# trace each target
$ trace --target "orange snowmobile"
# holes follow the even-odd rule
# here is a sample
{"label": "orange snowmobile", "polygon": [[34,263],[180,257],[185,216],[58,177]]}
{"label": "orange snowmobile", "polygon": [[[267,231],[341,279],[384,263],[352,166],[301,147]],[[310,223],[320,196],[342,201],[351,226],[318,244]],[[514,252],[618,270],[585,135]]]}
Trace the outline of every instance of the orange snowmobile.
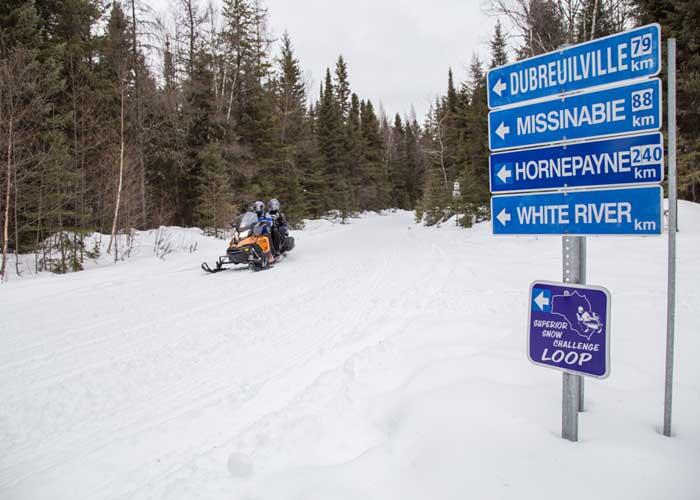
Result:
{"label": "orange snowmobile", "polygon": [[220,256],[213,269],[206,263],[201,264],[202,269],[210,274],[222,271],[229,265],[247,265],[252,269],[256,271],[267,269],[276,259],[273,253],[272,239],[271,235],[272,225],[270,219],[259,219],[255,212],[247,212],[242,214],[234,228],[234,233],[224,256]]}

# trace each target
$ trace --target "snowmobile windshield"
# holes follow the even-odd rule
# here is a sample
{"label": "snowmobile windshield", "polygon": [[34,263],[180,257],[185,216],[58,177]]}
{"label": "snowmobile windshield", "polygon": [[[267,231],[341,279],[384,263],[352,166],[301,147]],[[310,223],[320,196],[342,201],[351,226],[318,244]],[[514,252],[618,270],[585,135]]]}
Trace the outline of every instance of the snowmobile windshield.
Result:
{"label": "snowmobile windshield", "polygon": [[256,213],[252,212],[246,212],[240,216],[237,227],[238,231],[241,232],[249,230],[253,228],[258,221],[258,217]]}

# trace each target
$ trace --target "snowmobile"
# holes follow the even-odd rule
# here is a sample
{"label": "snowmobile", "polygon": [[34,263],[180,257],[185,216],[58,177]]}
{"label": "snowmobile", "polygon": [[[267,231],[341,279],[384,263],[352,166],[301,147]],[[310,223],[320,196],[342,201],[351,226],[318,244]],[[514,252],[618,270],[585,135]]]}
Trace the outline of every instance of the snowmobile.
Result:
{"label": "snowmobile", "polygon": [[274,257],[270,223],[264,220],[260,221],[256,213],[252,212],[247,212],[240,216],[238,222],[234,227],[234,232],[224,256],[219,257],[213,269],[205,262],[201,266],[204,271],[210,273],[216,273],[224,270],[225,266],[246,265],[255,271],[267,269],[285,253],[294,247],[294,237],[286,236],[283,242],[281,255]]}

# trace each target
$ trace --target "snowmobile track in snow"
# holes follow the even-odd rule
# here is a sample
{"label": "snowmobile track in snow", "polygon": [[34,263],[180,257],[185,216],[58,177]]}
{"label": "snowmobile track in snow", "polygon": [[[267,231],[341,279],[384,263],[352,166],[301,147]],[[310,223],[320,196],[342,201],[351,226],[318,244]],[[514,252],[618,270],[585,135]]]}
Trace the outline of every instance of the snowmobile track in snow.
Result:
{"label": "snowmobile track in snow", "polygon": [[[597,478],[568,499],[629,497],[656,500],[660,491],[675,499],[691,500],[699,487],[693,467],[700,459],[700,389],[697,385],[700,339],[679,333],[676,422],[680,438],[666,441],[655,434],[663,369],[663,297],[665,248],[662,239],[591,239],[589,246],[589,281],[611,286],[613,294],[613,376],[587,385],[588,410],[581,416],[582,443],[574,448],[558,439],[560,374],[531,366],[523,353],[528,284],[534,279],[558,279],[560,272],[560,240],[549,238],[493,238],[482,224],[468,231],[445,225],[441,229],[416,227],[411,213],[401,212],[385,216],[368,216],[345,225],[310,220],[286,262],[264,272],[221,273],[211,280],[198,268],[202,258],[220,253],[223,241],[201,237],[198,253],[169,255],[165,261],[152,258],[152,248],[126,262],[67,276],[20,280],[1,287],[4,314],[0,319],[0,498],[41,500],[194,499],[322,500],[460,498],[551,499],[572,477],[550,473],[564,463]],[[697,229],[679,234],[679,332],[697,331],[700,296],[692,277],[700,276],[700,257],[687,250],[700,246],[700,207]]]}

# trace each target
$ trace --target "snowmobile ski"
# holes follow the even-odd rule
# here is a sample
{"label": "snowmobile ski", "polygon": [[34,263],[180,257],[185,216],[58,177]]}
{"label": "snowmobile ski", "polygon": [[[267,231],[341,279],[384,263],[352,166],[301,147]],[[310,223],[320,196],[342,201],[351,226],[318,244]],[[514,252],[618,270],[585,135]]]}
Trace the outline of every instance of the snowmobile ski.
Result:
{"label": "snowmobile ski", "polygon": [[201,264],[201,266],[202,270],[208,273],[216,273],[220,272],[224,270],[223,266],[221,262],[217,262],[215,268],[213,269],[205,262]]}

